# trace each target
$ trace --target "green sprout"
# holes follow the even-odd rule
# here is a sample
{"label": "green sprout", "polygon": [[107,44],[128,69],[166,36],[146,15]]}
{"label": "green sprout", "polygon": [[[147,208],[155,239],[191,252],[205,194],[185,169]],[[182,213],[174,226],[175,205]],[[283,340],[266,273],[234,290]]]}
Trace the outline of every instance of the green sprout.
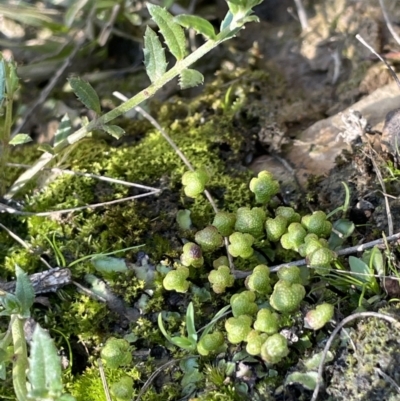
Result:
{"label": "green sprout", "polygon": [[[187,336],[175,336],[173,337],[169,335],[164,326],[162,313],[159,313],[158,318],[158,325],[160,330],[167,340],[172,344],[192,353],[196,351],[199,343],[201,351],[208,351],[204,346],[208,347],[210,337],[206,337],[219,319],[229,310],[230,306],[226,306],[216,313],[209,323],[206,325],[200,338],[195,328],[194,309],[193,303],[190,301],[186,314],[186,324]],[[214,342],[217,336],[217,334],[212,338]]]}
{"label": "green sprout", "polygon": [[[24,324],[30,316],[30,310],[34,301],[34,289],[26,273],[16,265],[16,289],[14,294],[0,290],[0,303],[3,307],[0,316],[10,316],[9,328],[5,334],[0,337],[0,370],[1,378],[5,379],[6,366],[12,362],[12,376],[15,395],[18,401],[38,400],[61,401],[76,401],[71,395],[63,392],[61,361],[53,341],[47,332],[37,324],[32,337],[29,360],[24,330]],[[9,347],[12,347],[12,353],[9,352]]]}

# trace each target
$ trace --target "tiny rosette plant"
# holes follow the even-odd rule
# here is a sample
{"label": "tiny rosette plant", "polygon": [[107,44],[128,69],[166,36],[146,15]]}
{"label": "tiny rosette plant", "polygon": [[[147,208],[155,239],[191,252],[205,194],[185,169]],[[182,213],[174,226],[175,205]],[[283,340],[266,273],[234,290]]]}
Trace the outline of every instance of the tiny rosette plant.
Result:
{"label": "tiny rosette plant", "polygon": [[303,243],[307,233],[304,227],[300,223],[291,223],[288,227],[288,232],[281,237],[280,242],[283,248],[289,250],[289,249],[293,250],[298,251],[299,248]]}
{"label": "tiny rosette plant", "polygon": [[204,259],[202,254],[202,250],[200,246],[194,243],[190,242],[184,245],[182,254],[180,258],[182,264],[187,267],[191,266],[196,267],[200,267],[204,264]]}
{"label": "tiny rosette plant", "polygon": [[332,225],[328,220],[327,222],[327,217],[325,213],[321,211],[317,211],[310,215],[303,216],[301,222],[303,226],[307,229],[308,233],[312,233],[317,235],[318,237],[322,237],[327,238],[330,234],[332,229]]}
{"label": "tiny rosette plant", "polygon": [[212,252],[221,247],[224,241],[223,238],[216,227],[210,225],[199,231],[195,235],[195,240],[197,244],[199,244],[204,252]]}
{"label": "tiny rosette plant", "polygon": [[118,382],[113,383],[110,387],[110,391],[116,401],[128,401],[132,399],[133,395],[133,380],[131,377],[127,376],[123,376]]}
{"label": "tiny rosette plant", "polygon": [[267,218],[265,225],[268,240],[272,242],[276,242],[280,240],[280,239],[285,233],[289,223],[286,217],[277,215],[275,218]]}
{"label": "tiny rosette plant", "polygon": [[200,355],[206,356],[212,353],[217,353],[224,348],[224,343],[225,341],[223,333],[219,331],[215,331],[215,332],[202,336],[200,340],[197,345],[197,350]]}
{"label": "tiny rosette plant", "polygon": [[274,179],[273,175],[267,171],[262,171],[258,174],[257,178],[253,178],[250,182],[249,186],[251,191],[255,194],[256,201],[257,203],[266,204],[270,201],[272,197],[279,193],[280,189],[278,181]]}
{"label": "tiny rosette plant", "polygon": [[302,283],[301,274],[300,268],[296,266],[283,266],[283,267],[279,269],[277,275],[280,280],[284,280],[290,283],[297,283],[301,284]]}
{"label": "tiny rosette plant", "polygon": [[229,253],[234,257],[250,258],[254,252],[252,246],[254,242],[254,238],[252,235],[245,233],[245,234],[238,232],[234,232],[229,238],[230,243],[228,247]]}
{"label": "tiny rosette plant", "polygon": [[265,265],[257,265],[253,270],[252,274],[246,278],[245,283],[246,288],[256,293],[261,294],[270,294],[272,290],[270,280],[270,272],[269,268]]}
{"label": "tiny rosette plant", "polygon": [[263,308],[258,311],[257,315],[256,320],[253,325],[255,330],[271,335],[277,333],[279,329],[279,325],[280,319],[278,314],[266,308]]}
{"label": "tiny rosette plant", "polygon": [[295,212],[293,208],[290,207],[280,206],[275,210],[275,216],[280,216],[285,217],[289,224],[296,222],[300,222],[301,221],[301,217],[299,213]]}
{"label": "tiny rosette plant", "polygon": [[229,261],[227,257],[228,256],[222,256],[212,262],[214,269],[216,269],[221,266],[227,266],[229,265]]}
{"label": "tiny rosette plant", "polygon": [[212,286],[213,291],[218,294],[224,293],[227,287],[231,287],[234,285],[235,279],[230,270],[228,266],[220,266],[215,270],[211,271],[208,276],[208,279]]}
{"label": "tiny rosette plant", "polygon": [[263,344],[261,348],[261,356],[264,361],[271,364],[275,364],[279,362],[290,353],[289,352],[287,341],[285,337],[278,333],[268,337],[268,338]]}
{"label": "tiny rosette plant", "polygon": [[247,343],[246,347],[246,351],[251,355],[256,356],[256,355],[260,355],[261,351],[261,348],[263,344],[267,339],[268,338],[268,334],[264,333],[260,333],[260,332],[256,330],[252,330],[248,335],[246,339]]}
{"label": "tiny rosette plant", "polygon": [[273,308],[278,311],[284,313],[289,313],[294,311],[298,309],[302,300],[305,296],[305,289],[303,285],[296,283],[291,283],[284,280],[280,280],[275,284],[273,292],[270,298],[270,303]]}
{"label": "tiny rosette plant", "polygon": [[320,329],[333,318],[334,312],[334,306],[328,303],[324,303],[319,305],[314,309],[309,311],[306,315],[305,320],[305,327],[310,328],[314,330],[318,330]]}
{"label": "tiny rosette plant", "polygon": [[327,248],[322,248],[316,250],[309,255],[307,255],[306,260],[309,266],[314,268],[317,273],[321,275],[325,275],[329,273],[329,269],[331,264],[336,258],[336,253]]}
{"label": "tiny rosette plant", "polygon": [[130,346],[127,340],[122,339],[118,339],[114,337],[110,337],[106,342],[100,353],[102,360],[108,368],[113,369],[118,369],[119,367],[129,365],[132,361],[132,355],[130,351]]}
{"label": "tiny rosette plant", "polygon": [[166,290],[170,291],[175,290],[176,292],[185,293],[189,288],[190,283],[186,280],[189,276],[189,269],[184,266],[179,266],[174,270],[168,272],[163,281],[163,285]]}
{"label": "tiny rosette plant", "polygon": [[220,212],[217,212],[213,220],[213,221],[212,225],[216,227],[221,235],[225,237],[229,237],[234,231],[235,221],[236,223],[236,218],[235,214],[223,211],[218,211]]}
{"label": "tiny rosette plant", "polygon": [[247,233],[252,235],[253,237],[258,238],[262,237],[264,234],[264,224],[266,220],[266,212],[262,208],[256,207],[251,209],[248,207],[242,207],[237,209],[236,216],[235,231],[243,233]]}
{"label": "tiny rosette plant", "polygon": [[305,238],[304,239],[304,243],[300,246],[298,250],[299,254],[303,257],[312,253],[316,250],[324,247],[327,248],[328,244],[326,240],[318,237],[316,234],[307,234]]}
{"label": "tiny rosette plant", "polygon": [[254,292],[250,291],[244,291],[240,293],[232,295],[230,299],[230,303],[232,308],[232,313],[235,318],[242,315],[247,315],[252,316],[256,314],[258,310],[258,306],[255,302],[256,297]]}
{"label": "tiny rosette plant", "polygon": [[251,327],[252,323],[252,318],[247,315],[243,315],[236,317],[232,317],[226,320],[225,325],[225,329],[227,333],[228,337],[228,341],[233,344],[237,344],[243,341],[245,341],[248,335],[252,329]]}
{"label": "tiny rosette plant", "polygon": [[209,180],[209,175],[205,169],[200,169],[198,170],[185,172],[182,177],[182,183],[184,186],[184,190],[185,194],[189,197],[195,198],[199,196],[204,190],[206,185]]}

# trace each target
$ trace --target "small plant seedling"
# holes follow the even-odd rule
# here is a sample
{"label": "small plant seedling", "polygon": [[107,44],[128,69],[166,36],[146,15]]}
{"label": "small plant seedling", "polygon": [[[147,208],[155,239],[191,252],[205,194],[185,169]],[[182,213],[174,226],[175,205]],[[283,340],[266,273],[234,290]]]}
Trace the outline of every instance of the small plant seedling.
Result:
{"label": "small plant seedling", "polygon": [[169,335],[164,326],[162,315],[162,312],[158,316],[158,325],[162,333],[168,341],[174,345],[192,353],[196,351],[199,342],[201,342],[209,333],[212,329],[216,322],[224,316],[226,312],[230,309],[230,305],[228,305],[223,308],[218,312],[215,315],[210,322],[206,325],[200,338],[199,339],[198,331],[196,331],[194,317],[194,309],[193,304],[194,303],[190,302],[186,314],[186,324],[187,336],[177,336],[173,337]]}
{"label": "small plant seedling", "polygon": [[[0,316],[10,316],[9,330],[0,334],[0,379],[6,380],[6,366],[12,362],[12,377],[15,394],[18,401],[39,401],[43,400],[54,401],[76,401],[71,395],[63,392],[61,361],[53,341],[47,332],[37,324],[32,337],[29,360],[24,330],[24,324],[30,316],[30,312],[34,299],[34,289],[26,273],[17,266],[16,271],[16,285],[15,294],[11,294],[5,291],[0,291],[0,303],[3,307]],[[9,347],[13,347],[10,354]]]}

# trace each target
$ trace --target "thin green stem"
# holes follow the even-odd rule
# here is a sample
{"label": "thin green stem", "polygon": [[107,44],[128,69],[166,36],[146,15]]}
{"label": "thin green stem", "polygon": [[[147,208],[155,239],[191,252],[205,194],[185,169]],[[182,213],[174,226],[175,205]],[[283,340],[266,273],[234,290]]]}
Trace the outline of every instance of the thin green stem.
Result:
{"label": "thin green stem", "polygon": [[4,194],[6,190],[6,184],[5,167],[7,162],[10,149],[10,144],[9,146],[11,128],[12,124],[12,119],[13,101],[8,95],[6,100],[5,115],[4,125],[2,131],[0,128],[1,136],[1,143],[0,166],[0,197]]}
{"label": "thin green stem", "polygon": [[104,125],[132,109],[151,97],[167,83],[177,76],[184,70],[194,63],[221,43],[232,36],[232,32],[227,28],[219,34],[215,40],[209,40],[186,58],[177,62],[174,66],[161,77],[146,88],[119,106],[98,118],[93,120],[87,125],[81,128],[56,146],[53,155],[47,152],[42,155],[33,167],[22,174],[13,184],[5,196],[5,198],[10,199],[21,189],[23,188],[30,179],[49,164],[54,158],[58,154],[64,149],[86,137],[93,129],[100,129]]}
{"label": "thin green stem", "polygon": [[11,328],[14,346],[13,365],[12,373],[14,390],[18,401],[27,401],[27,389],[26,374],[28,367],[27,347],[24,332],[24,319],[20,319],[15,313],[11,317]]}

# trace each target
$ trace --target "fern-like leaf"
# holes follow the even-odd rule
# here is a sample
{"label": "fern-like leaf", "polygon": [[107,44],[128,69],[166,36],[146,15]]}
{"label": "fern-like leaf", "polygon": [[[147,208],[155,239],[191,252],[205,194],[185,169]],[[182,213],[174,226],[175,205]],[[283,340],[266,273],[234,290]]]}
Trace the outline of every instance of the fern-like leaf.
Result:
{"label": "fern-like leaf", "polygon": [[192,69],[186,69],[184,70],[183,70],[179,77],[179,84],[181,89],[185,89],[200,85],[204,82],[204,77],[199,71]]}
{"label": "fern-like leaf", "polygon": [[178,23],[174,22],[174,17],[165,9],[159,6],[148,3],[147,6],[150,14],[159,27],[160,31],[164,38],[167,46],[169,50],[174,56],[178,61],[183,59],[187,55],[186,46],[186,41],[183,29],[181,27]]}
{"label": "fern-like leaf", "polygon": [[177,23],[187,29],[191,28],[195,30],[197,34],[201,34],[207,38],[212,40],[216,38],[216,36],[214,28],[210,22],[203,18],[196,16],[181,14],[183,15],[176,16],[174,19]]}
{"label": "fern-like leaf", "polygon": [[144,38],[144,62],[146,69],[147,74],[149,77],[152,83],[162,76],[166,72],[167,64],[165,56],[165,52],[157,35],[150,27],[147,27]]}

